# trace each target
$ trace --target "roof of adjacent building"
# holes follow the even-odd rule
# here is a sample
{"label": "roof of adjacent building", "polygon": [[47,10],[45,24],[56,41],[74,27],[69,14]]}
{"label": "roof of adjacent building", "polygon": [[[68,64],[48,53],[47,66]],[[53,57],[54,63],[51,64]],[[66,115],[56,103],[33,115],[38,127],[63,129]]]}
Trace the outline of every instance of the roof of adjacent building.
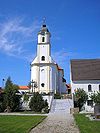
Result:
{"label": "roof of adjacent building", "polygon": [[73,59],[75,60],[71,60],[71,73],[72,81],[88,80],[100,80],[100,59]]}
{"label": "roof of adjacent building", "polygon": [[67,89],[71,89],[71,85],[70,84],[66,84]]}
{"label": "roof of adjacent building", "polygon": [[62,70],[63,72],[63,70],[57,63],[56,65],[58,70]]}
{"label": "roof of adjacent building", "polygon": [[27,86],[19,86],[20,89],[18,90],[29,90],[29,87]]}

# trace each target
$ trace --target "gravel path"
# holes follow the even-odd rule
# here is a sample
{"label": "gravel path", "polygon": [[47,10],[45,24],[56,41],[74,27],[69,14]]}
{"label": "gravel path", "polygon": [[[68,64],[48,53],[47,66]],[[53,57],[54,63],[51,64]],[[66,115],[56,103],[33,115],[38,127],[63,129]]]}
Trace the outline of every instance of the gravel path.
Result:
{"label": "gravel path", "polygon": [[54,100],[53,102],[51,111],[46,119],[36,127],[32,129],[30,133],[79,133],[79,131],[76,125],[75,124],[73,116],[70,113],[70,108],[72,103],[71,102],[73,101],[66,99],[62,99],[64,100]]}

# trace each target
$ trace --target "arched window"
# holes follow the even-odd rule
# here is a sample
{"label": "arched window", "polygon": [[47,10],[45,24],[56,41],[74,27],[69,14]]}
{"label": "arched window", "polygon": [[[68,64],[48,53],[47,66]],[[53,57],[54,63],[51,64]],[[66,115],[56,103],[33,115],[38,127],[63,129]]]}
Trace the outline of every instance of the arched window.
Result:
{"label": "arched window", "polygon": [[44,69],[41,69],[41,72],[44,72]]}
{"label": "arched window", "polygon": [[88,85],[88,92],[91,92],[92,90],[92,86],[90,85]]}
{"label": "arched window", "polygon": [[42,56],[41,59],[43,61],[45,61],[45,56]]}
{"label": "arched window", "polygon": [[43,83],[41,85],[43,88],[45,84]]}
{"label": "arched window", "polygon": [[45,42],[45,37],[42,37],[42,42]]}

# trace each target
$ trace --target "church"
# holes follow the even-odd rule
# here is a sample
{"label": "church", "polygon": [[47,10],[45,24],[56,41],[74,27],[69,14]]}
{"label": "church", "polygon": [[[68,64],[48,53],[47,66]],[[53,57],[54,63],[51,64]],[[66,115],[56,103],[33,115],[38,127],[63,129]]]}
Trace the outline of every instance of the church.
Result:
{"label": "church", "polygon": [[38,33],[38,37],[37,50],[37,54],[34,60],[32,61],[31,66],[31,85],[32,83],[31,92],[47,93],[45,94],[52,93],[66,93],[66,80],[64,78],[64,71],[61,67],[60,69],[59,65],[52,59],[51,54],[51,45],[50,40],[51,34],[48,29],[45,23],[46,22],[44,22],[41,27],[40,31]]}

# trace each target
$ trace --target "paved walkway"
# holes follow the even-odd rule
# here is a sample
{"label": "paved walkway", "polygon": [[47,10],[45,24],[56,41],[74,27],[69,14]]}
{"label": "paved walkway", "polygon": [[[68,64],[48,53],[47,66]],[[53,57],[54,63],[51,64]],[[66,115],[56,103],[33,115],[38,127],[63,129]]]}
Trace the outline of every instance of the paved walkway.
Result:
{"label": "paved walkway", "polygon": [[36,127],[32,129],[30,133],[79,133],[79,131],[76,125],[75,124],[73,116],[70,113],[70,108],[72,104],[72,101],[67,99],[63,99],[59,100],[54,100],[52,106],[51,111],[46,119]]}
{"label": "paved walkway", "polygon": [[33,114],[21,113],[16,113],[12,112],[14,113],[10,112],[12,113],[0,113],[0,115],[12,115],[16,116],[14,115],[19,116],[38,116],[36,115],[42,116],[40,115],[44,116],[48,116],[48,114]]}

